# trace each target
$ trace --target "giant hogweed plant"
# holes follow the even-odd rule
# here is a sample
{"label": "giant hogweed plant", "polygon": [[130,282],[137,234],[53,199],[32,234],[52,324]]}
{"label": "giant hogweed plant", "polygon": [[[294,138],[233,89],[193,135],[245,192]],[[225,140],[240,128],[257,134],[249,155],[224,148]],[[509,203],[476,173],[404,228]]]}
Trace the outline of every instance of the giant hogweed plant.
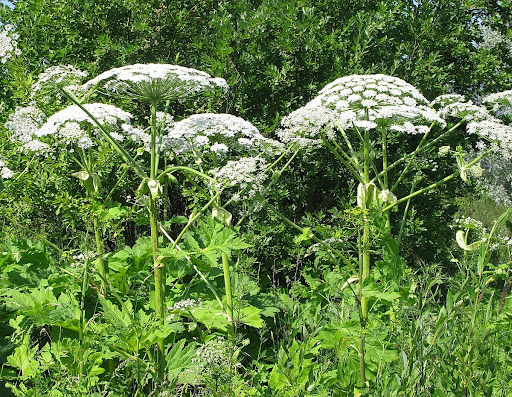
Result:
{"label": "giant hogweed plant", "polygon": [[[425,98],[413,86],[398,78],[382,75],[353,75],[341,78],[327,85],[313,100],[283,119],[282,126],[278,134],[283,142],[295,142],[304,148],[327,148],[345,166],[357,183],[357,208],[354,213],[360,217],[361,230],[356,243],[358,256],[356,267],[343,255],[331,248],[331,253],[342,258],[356,274],[350,276],[343,287],[352,289],[357,304],[360,326],[357,350],[359,357],[359,386],[368,385],[365,341],[368,333],[369,302],[384,301],[390,303],[398,297],[387,283],[379,285],[386,269],[376,270],[372,256],[378,247],[384,249],[385,256],[395,269],[391,271],[389,281],[396,284],[400,273],[398,255],[400,236],[407,218],[407,212],[411,199],[459,176],[466,181],[468,172],[491,150],[484,151],[469,162],[461,149],[451,151],[456,157],[459,170],[427,186],[418,186],[414,174],[421,171],[418,160],[423,152],[435,145],[470,119],[476,122],[490,118],[483,108],[476,106],[467,109],[466,113],[459,112],[452,114],[458,119],[447,128],[446,113],[436,111]],[[422,136],[415,150],[397,157],[390,153],[390,143],[412,135]],[[392,238],[389,211],[397,210],[402,203],[406,204],[403,213],[398,239]],[[395,193],[400,184],[412,180],[410,193],[398,198]],[[292,225],[299,230],[305,231],[296,225]],[[497,142],[494,135],[491,140]]]}
{"label": "giant hogweed plant", "polygon": [[[158,330],[145,324],[152,321],[142,310],[137,310],[112,287],[101,235],[98,214],[93,213],[97,263],[102,286],[99,290],[106,317],[123,325],[119,330],[107,329],[90,322],[86,333],[84,300],[88,290],[89,259],[85,260],[82,273],[81,306],[71,328],[79,333],[80,346],[85,349],[92,333],[118,335],[120,340],[111,347],[117,354],[143,367],[162,383],[164,370],[168,371],[169,365],[164,359],[164,339],[180,328],[166,321],[176,313],[186,316],[191,310],[168,302],[165,297],[166,276],[164,267],[181,260],[188,261],[212,291],[226,320],[212,322],[212,310],[206,310],[198,319],[210,327],[227,330],[232,344],[237,322],[260,327],[262,322],[255,307],[244,306],[235,318],[231,288],[230,259],[231,251],[247,247],[230,227],[231,217],[221,203],[222,191],[236,188],[236,192],[224,205],[252,197],[284,154],[273,165],[265,163],[281,145],[264,137],[249,123],[232,115],[198,114],[175,124],[169,114],[156,111],[164,100],[166,110],[170,100],[194,96],[200,91],[226,86],[222,79],[213,79],[203,72],[171,65],[134,65],[108,71],[80,87],[68,87],[83,75],[71,67],[56,67],[41,75],[34,87],[34,96],[49,92],[50,86],[68,86],[59,93],[61,99],[69,97],[75,104],[59,111],[47,119],[43,112],[33,105],[17,108],[6,125],[11,139],[24,152],[34,157],[51,159],[55,152],[64,150],[79,168],[73,175],[82,182],[91,201],[107,201],[118,182],[106,197],[101,197],[101,172],[97,169],[98,147],[110,144],[141,180],[138,192],[146,201],[150,220],[155,288],[155,304]],[[197,191],[206,198],[206,204],[194,210],[178,237],[173,239],[158,220],[157,203],[165,192],[165,184],[177,181],[173,174],[181,170]],[[97,103],[82,104],[71,92],[83,95],[87,89],[103,84],[102,92],[112,90],[116,95],[149,102],[151,110],[150,127],[144,130],[131,125],[132,115],[112,105]],[[197,257],[205,258],[211,268],[221,261],[224,275],[225,299],[221,300],[214,288],[198,267]],[[142,360],[139,351],[157,343],[156,372]],[[214,208],[211,214],[217,219],[202,223],[202,232],[193,237],[187,231],[210,207]],[[119,271],[121,254],[108,257],[108,262]],[[169,239],[170,245],[162,249],[158,242],[160,233]],[[122,306],[120,312],[105,298],[112,297]],[[47,109],[59,106],[50,100],[40,104]],[[144,343],[126,339],[123,334],[145,339]],[[12,292],[9,299],[19,300],[25,296]],[[133,146],[142,146],[135,156],[130,155]],[[9,176],[8,168],[2,164],[2,175]],[[193,175],[207,182],[203,188]],[[45,319],[37,319],[36,324],[44,326]],[[136,383],[139,388],[144,380],[138,377]],[[49,325],[64,326],[46,319]],[[18,357],[11,360],[13,365],[20,362]],[[176,164],[172,167],[166,166],[167,162]],[[184,249],[178,246],[181,238]],[[23,340],[21,347],[29,341]]]}
{"label": "giant hogweed plant", "polygon": [[[80,89],[84,91],[92,87],[114,93],[114,97],[121,96],[148,103],[151,111],[150,127],[146,130],[135,128],[125,122],[121,127],[128,137],[142,145],[149,153],[149,164],[144,162],[144,156],[138,159],[132,156],[116,130],[112,129],[95,109],[99,107],[113,105],[83,104],[65,88],[61,92],[76,104],[55,114],[39,129],[40,133],[52,127],[55,132],[62,130],[62,125],[73,122],[76,117],[94,125],[94,130],[118,152],[128,166],[141,180],[138,192],[147,199],[153,257],[155,309],[159,321],[162,325],[166,317],[165,285],[166,281],[165,267],[171,257],[175,260],[190,259],[194,251],[181,250],[178,243],[195,221],[209,209],[213,207],[212,216],[220,220],[227,229],[230,225],[231,216],[221,204],[220,197],[225,188],[239,186],[239,191],[228,202],[238,202],[245,194],[254,195],[254,189],[258,190],[268,174],[266,159],[272,156],[280,147],[278,143],[265,138],[249,123],[232,115],[203,114],[195,115],[175,124],[167,113],[157,114],[160,105],[167,109],[170,101],[183,99],[194,96],[201,92],[226,87],[225,80],[212,78],[204,72],[171,65],[154,64],[150,65],[131,65],[106,72],[84,84]],[[159,221],[157,203],[162,198],[165,184],[176,181],[175,172],[182,172],[194,187],[208,199],[206,204],[192,213],[187,223],[176,239],[171,238]],[[210,284],[194,264],[194,268],[212,290],[226,316],[228,335],[234,336],[234,320],[229,258],[231,249],[246,248],[231,237],[229,232],[224,240],[225,244],[214,248],[220,252],[225,284],[225,304],[217,295]],[[85,154],[76,162],[83,166],[82,171],[76,175],[95,189],[97,179]],[[163,337],[157,344],[158,378],[163,377],[164,343]],[[170,246],[163,249],[158,245],[160,233],[169,239]],[[196,242],[195,250],[211,259],[204,251],[213,249],[207,246],[202,252]],[[107,272],[105,268],[103,274],[99,274],[103,282],[107,283]],[[197,182],[196,177],[207,182],[205,189]],[[166,164],[174,160],[174,165]],[[216,242],[210,238],[209,244]],[[69,119],[61,116],[67,114]],[[215,226],[207,224],[215,230]]]}

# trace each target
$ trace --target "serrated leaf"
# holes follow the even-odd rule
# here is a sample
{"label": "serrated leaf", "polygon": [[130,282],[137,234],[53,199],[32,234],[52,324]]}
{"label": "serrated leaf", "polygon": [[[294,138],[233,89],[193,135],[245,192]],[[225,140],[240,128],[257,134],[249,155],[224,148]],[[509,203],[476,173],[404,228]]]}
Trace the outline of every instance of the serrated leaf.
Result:
{"label": "serrated leaf", "polygon": [[257,328],[261,328],[263,325],[263,321],[260,315],[261,310],[251,305],[248,305],[241,308],[239,315],[240,316],[238,320],[240,323],[248,325]]}

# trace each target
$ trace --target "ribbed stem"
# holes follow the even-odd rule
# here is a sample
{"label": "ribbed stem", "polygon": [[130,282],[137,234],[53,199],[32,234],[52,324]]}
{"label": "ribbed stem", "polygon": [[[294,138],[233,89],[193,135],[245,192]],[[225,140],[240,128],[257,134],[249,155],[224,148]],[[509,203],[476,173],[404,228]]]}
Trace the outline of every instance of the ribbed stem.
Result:
{"label": "ribbed stem", "polygon": [[[150,192],[149,199],[149,212],[151,235],[152,250],[153,256],[154,279],[155,289],[155,310],[159,322],[162,326],[165,314],[165,269],[160,262],[158,254],[158,218],[156,202],[156,197],[153,196],[153,192]],[[156,104],[151,104],[151,146],[150,151],[151,155],[150,174],[150,180],[155,180],[158,170],[158,163],[156,143],[157,139],[156,116]],[[164,339],[158,341],[157,346],[157,377],[159,381],[163,381],[164,373]]]}
{"label": "ribbed stem", "polygon": [[228,322],[227,326],[228,334],[231,340],[234,336],[233,310],[231,283],[229,264],[229,260],[227,254],[223,252],[222,255],[222,259],[224,278],[225,289],[226,299],[226,310],[228,318]]}
{"label": "ribbed stem", "polygon": [[104,250],[99,223],[98,216],[94,214],[93,223],[94,230],[95,236],[95,240],[98,259],[99,272],[101,279],[100,295],[106,298],[108,293],[108,287],[107,278],[108,268],[106,263],[104,259]]}
{"label": "ribbed stem", "polygon": [[[365,199],[363,209],[363,233],[360,246],[361,253],[361,257],[359,273],[359,288],[360,310],[360,347],[359,351],[360,371],[360,378],[362,387],[366,383],[365,368],[365,344],[366,324],[368,316],[368,298],[363,296],[362,291],[366,280],[370,272],[370,220],[368,214],[367,201]],[[369,131],[365,128],[364,135],[364,151],[363,174],[363,180],[364,184],[368,184],[370,180],[369,176],[370,158],[369,150],[370,146]]]}
{"label": "ribbed stem", "polygon": [[[387,151],[387,131],[383,130],[381,134],[382,140],[382,170],[386,170],[388,166]],[[383,189],[386,190],[389,188],[389,184],[388,179],[389,181],[388,173],[386,172],[383,177]],[[388,211],[385,215],[386,217],[386,226],[389,230],[390,226],[390,215]]]}

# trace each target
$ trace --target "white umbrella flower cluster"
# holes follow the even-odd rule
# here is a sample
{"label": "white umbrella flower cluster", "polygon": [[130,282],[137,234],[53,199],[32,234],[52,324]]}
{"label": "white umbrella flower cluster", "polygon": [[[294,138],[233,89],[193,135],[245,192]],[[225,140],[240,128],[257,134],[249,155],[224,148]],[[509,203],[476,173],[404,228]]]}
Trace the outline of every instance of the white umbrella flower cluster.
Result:
{"label": "white umbrella flower cluster", "polygon": [[[71,105],[49,117],[43,125],[37,130],[36,135],[40,137],[51,135],[56,136],[61,143],[68,144],[77,144],[78,147],[85,149],[94,146],[93,135],[101,137],[99,130],[95,123],[91,120],[90,116],[77,105]],[[82,105],[101,124],[109,127],[111,137],[118,141],[122,141],[125,137],[117,131],[133,133],[133,128],[130,124],[133,115],[112,105],[96,103]],[[89,134],[92,130],[93,134]]]}
{"label": "white umbrella flower cluster", "polygon": [[[70,65],[56,65],[48,68],[43,72],[38,75],[38,80],[31,86],[31,99],[41,93],[46,94],[51,91],[55,91],[55,87],[64,87],[69,91],[76,92],[81,89],[80,84],[83,78],[87,77],[88,73],[80,70]],[[60,98],[60,94],[58,94]]]}
{"label": "white umbrella flower cluster", "polygon": [[489,111],[483,106],[475,105],[472,100],[467,100],[464,96],[457,94],[448,94],[439,96],[432,101],[430,106],[435,109],[440,117],[446,120],[450,119],[461,120],[468,122],[487,120],[493,117]]}
{"label": "white umbrella flower cluster", "polygon": [[465,121],[467,134],[483,138],[476,143],[473,154],[479,155],[491,149],[492,153],[487,154],[478,166],[471,169],[471,174],[475,179],[477,184],[485,194],[499,204],[509,206],[512,201],[510,197],[510,188],[512,181],[509,164],[512,157],[512,127],[505,119],[511,115],[512,90],[495,93],[484,97],[481,101],[484,105],[478,106],[461,95],[444,95],[437,98],[432,102],[433,107],[437,109],[440,116],[448,119]]}
{"label": "white umbrella flower cluster", "polygon": [[254,125],[244,119],[228,114],[221,114],[205,113],[203,114],[195,114],[174,124],[164,137],[165,146],[177,154],[189,153],[206,154],[210,151],[220,157],[231,155],[249,154],[254,155],[280,148],[281,144],[271,139],[265,138]]}
{"label": "white umbrella flower cluster", "polygon": [[504,116],[512,117],[512,90],[506,90],[506,91],[495,93],[485,96],[482,100],[483,103],[491,107],[494,113],[497,117]]}
{"label": "white umbrella flower cluster", "polygon": [[14,174],[14,172],[9,169],[6,165],[4,161],[5,160],[0,159],[0,177],[3,179],[11,179]]}
{"label": "white umbrella flower cluster", "polygon": [[264,137],[253,124],[235,115],[206,113],[193,115],[176,123],[163,138],[165,148],[180,156],[181,159],[188,157],[194,162],[211,167],[210,173],[215,180],[216,188],[220,189],[236,187],[239,191],[233,195],[232,200],[239,201],[242,197],[240,191],[244,192],[243,197],[253,197],[262,186],[267,177],[265,171],[267,164],[267,159],[282,150],[283,145],[275,140]]}
{"label": "white umbrella flower cluster", "polygon": [[194,69],[170,64],[135,64],[112,69],[101,74],[85,83],[82,87],[83,90],[88,90],[98,86],[114,93],[122,93],[140,99],[152,101],[157,101],[171,99],[181,99],[193,96],[203,91],[211,91],[217,89],[228,90],[228,85],[224,79],[211,77],[208,73]]}
{"label": "white umbrella flower cluster", "polygon": [[[437,109],[439,116],[446,119],[461,120],[467,123],[466,128],[466,133],[478,135],[486,140],[491,146],[497,152],[507,160],[512,159],[512,126],[507,125],[504,121],[498,118],[510,113],[510,99],[512,99],[512,91],[506,91],[485,96],[482,100],[490,109],[485,106],[480,106],[475,104],[461,95],[451,94],[438,97],[432,101],[432,106]],[[479,146],[487,148],[487,144],[480,144]]]}
{"label": "white umbrella flower cluster", "polygon": [[337,79],[322,89],[317,96],[303,107],[293,112],[283,120],[281,130],[277,133],[284,142],[296,141],[303,146],[308,143],[307,139],[311,139],[311,144],[317,144],[320,132],[324,132],[329,135],[328,130],[334,127],[346,130],[356,127],[361,128],[373,129],[382,126],[392,130],[411,134],[426,133],[432,124],[445,125],[445,121],[430,107],[427,99],[415,88],[410,84],[398,78],[380,74],[375,75],[351,75]]}
{"label": "white umbrella flower cluster", "polygon": [[237,160],[230,160],[222,167],[213,169],[211,173],[214,177],[218,188],[237,187],[239,191],[231,196],[231,201],[236,202],[242,200],[242,198],[253,198],[257,193],[261,193],[268,176],[265,172],[267,165],[266,160],[260,157],[243,157]]}
{"label": "white umbrella flower cluster", "polygon": [[50,146],[46,143],[40,141],[36,133],[44,122],[46,118],[44,113],[34,105],[30,105],[25,107],[17,107],[14,112],[10,114],[8,120],[5,124],[5,128],[9,131],[9,137],[11,141],[17,143],[21,151],[25,153],[47,154],[50,150]]}
{"label": "white umbrella flower cluster", "polygon": [[6,24],[0,31],[0,63],[4,64],[12,57],[21,55],[21,50],[18,48],[17,43],[19,36],[14,30],[14,26],[10,24]]}

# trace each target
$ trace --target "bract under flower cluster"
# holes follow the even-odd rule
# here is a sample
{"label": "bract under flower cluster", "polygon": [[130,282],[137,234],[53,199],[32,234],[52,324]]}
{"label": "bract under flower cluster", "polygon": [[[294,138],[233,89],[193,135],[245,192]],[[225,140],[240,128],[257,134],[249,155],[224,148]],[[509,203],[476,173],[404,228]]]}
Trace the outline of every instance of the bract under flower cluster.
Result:
{"label": "bract under flower cluster", "polygon": [[355,127],[373,129],[380,125],[393,130],[414,134],[427,132],[432,124],[446,125],[444,120],[438,116],[434,110],[427,106],[429,102],[413,86],[398,78],[380,74],[376,75],[353,75],[340,78],[329,84],[321,90],[318,96],[301,108],[293,112],[283,120],[282,129],[277,133],[284,142],[295,141],[302,145],[309,143],[303,139],[313,139],[312,144],[317,144],[320,131],[328,132],[333,127],[347,130]]}
{"label": "bract under flower cluster", "polygon": [[15,34],[13,25],[8,24],[3,26],[2,30],[0,32],[0,61],[3,65],[12,57],[21,55],[21,50],[17,46],[17,41],[19,36],[16,32]]}

